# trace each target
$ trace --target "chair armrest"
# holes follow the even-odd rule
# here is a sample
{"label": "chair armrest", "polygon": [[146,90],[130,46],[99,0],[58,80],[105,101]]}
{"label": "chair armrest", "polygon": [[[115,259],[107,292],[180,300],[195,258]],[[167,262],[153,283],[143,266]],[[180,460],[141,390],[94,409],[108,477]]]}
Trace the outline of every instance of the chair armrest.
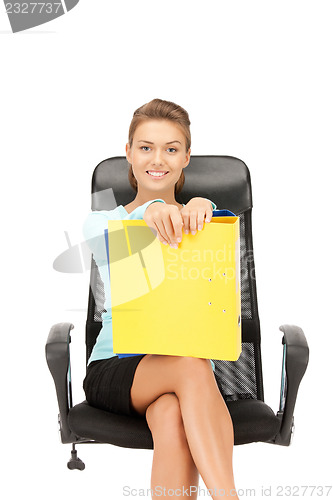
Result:
{"label": "chair armrest", "polygon": [[61,439],[62,443],[72,443],[76,441],[76,437],[69,428],[67,420],[69,409],[72,405],[71,377],[70,372],[70,354],[69,345],[71,340],[69,331],[75,327],[70,323],[58,323],[53,325],[49,333],[45,348],[46,360],[50,371],[54,380],[58,402],[59,410],[59,422]]}
{"label": "chair armrest", "polygon": [[273,442],[277,444],[288,446],[291,442],[291,438],[294,426],[293,415],[299,386],[308,365],[309,353],[309,348],[303,330],[295,325],[283,325],[279,328],[284,334],[282,339],[283,349],[283,354],[281,383],[280,406],[277,415],[281,422],[280,430]]}

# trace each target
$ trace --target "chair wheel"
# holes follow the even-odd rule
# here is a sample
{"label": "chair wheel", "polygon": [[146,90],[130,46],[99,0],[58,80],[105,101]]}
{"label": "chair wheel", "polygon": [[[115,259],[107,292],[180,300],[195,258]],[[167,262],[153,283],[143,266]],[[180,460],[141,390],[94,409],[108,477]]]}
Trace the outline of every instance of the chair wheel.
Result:
{"label": "chair wheel", "polygon": [[73,470],[77,469],[78,470],[83,470],[85,469],[85,465],[83,461],[81,459],[77,458],[78,459],[70,459],[70,460],[67,464],[68,469]]}
{"label": "chair wheel", "polygon": [[71,458],[67,464],[68,469],[73,470],[77,469],[78,470],[83,470],[85,469],[85,465],[83,461],[79,458],[77,456],[77,452],[73,446],[74,449],[71,452]]}

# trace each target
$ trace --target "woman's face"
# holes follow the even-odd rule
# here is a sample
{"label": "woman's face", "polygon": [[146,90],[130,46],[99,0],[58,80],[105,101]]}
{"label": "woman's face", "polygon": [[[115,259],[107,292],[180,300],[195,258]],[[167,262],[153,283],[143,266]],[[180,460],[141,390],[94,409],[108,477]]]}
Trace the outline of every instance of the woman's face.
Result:
{"label": "woman's face", "polygon": [[139,186],[148,190],[159,191],[174,190],[174,187],[180,176],[183,168],[188,165],[190,158],[190,150],[186,151],[186,143],[185,136],[181,128],[173,122],[166,120],[144,120],[136,129],[133,138],[132,148],[129,148],[129,144],[126,145],[126,153],[127,159],[132,166],[133,172]]}

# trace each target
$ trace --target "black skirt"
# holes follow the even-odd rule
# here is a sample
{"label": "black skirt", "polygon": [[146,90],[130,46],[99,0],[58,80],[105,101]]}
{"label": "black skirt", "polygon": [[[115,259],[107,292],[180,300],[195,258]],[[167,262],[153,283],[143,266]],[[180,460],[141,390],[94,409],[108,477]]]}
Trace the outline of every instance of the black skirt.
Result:
{"label": "black skirt", "polygon": [[83,383],[83,387],[89,404],[100,409],[115,413],[133,416],[142,416],[131,406],[130,395],[130,391],[137,366],[145,354],[121,358],[116,355],[108,359],[104,359],[91,362],[88,366],[86,376]]}

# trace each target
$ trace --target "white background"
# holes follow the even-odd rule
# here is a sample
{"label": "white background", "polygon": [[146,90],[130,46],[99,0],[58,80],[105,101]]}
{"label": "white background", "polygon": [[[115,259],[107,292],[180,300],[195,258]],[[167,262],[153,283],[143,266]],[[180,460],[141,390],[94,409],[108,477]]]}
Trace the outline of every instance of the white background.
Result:
{"label": "white background", "polygon": [[262,485],[274,498],[277,486],[332,485],[330,474],[331,430],[331,289],[332,273],[329,250],[332,149],[332,7],[329,1],[152,1],[81,0],[77,7],[55,21],[26,32],[12,34],[3,8],[0,17],[1,69],[1,230],[2,338],[1,375],[2,384],[1,439],[6,498],[67,498],[75,494],[80,498],[123,498],[122,487],[149,488],[153,451],[116,448],[109,445],[80,445],[78,454],[87,464],[84,472],[66,470],[71,446],[60,444],[57,433],[57,405],[54,387],[44,359],[44,346],[51,325],[67,320],[75,324],[72,336],[74,404],[84,400],[82,385],[84,374],[84,336],[89,274],[59,274],[52,269],[53,259],[67,247],[64,231],[68,231],[72,245],[82,242],[81,223],[90,209],[90,185],[93,168],[106,157],[124,155],[129,123],[134,109],[155,97],[172,100],[188,109],[192,124],[192,154],[226,154],[242,158],[250,169],[253,187],[253,231],[259,307],[261,322],[265,401],[276,412],[278,408],[282,351],[280,325],[287,323],[302,326],[310,347],[310,362],[299,391],[295,414],[296,434],[290,448],[260,443],[234,447],[234,468],[237,489],[254,488],[260,498]]}

